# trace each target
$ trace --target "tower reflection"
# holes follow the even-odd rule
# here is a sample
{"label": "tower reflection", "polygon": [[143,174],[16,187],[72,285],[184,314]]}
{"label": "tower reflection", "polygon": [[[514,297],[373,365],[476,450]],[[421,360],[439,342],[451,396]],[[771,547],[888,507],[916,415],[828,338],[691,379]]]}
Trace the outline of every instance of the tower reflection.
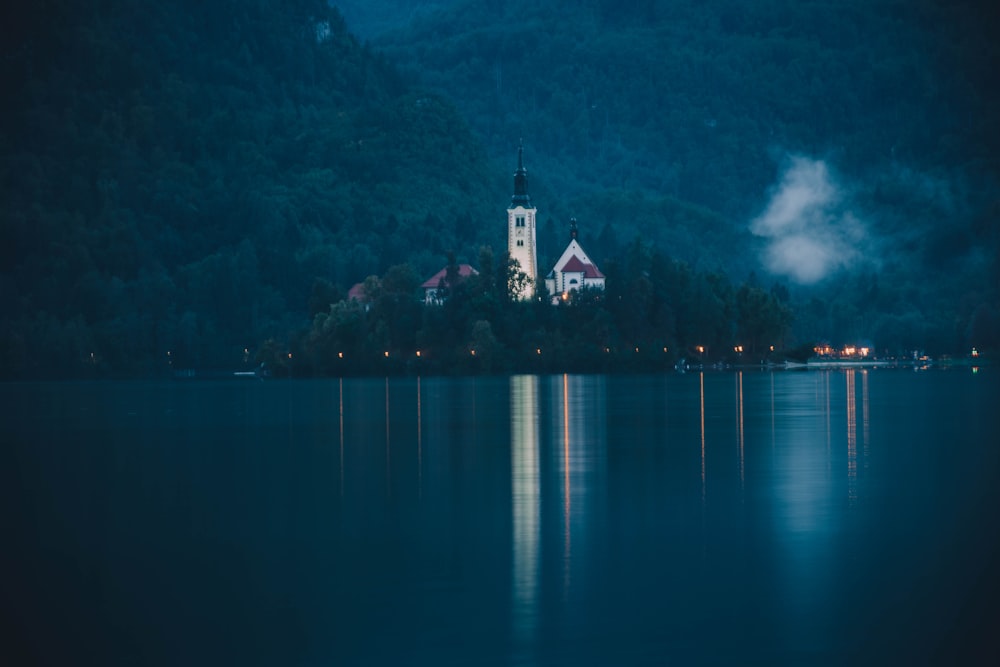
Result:
{"label": "tower reflection", "polygon": [[515,641],[519,643],[531,642],[537,628],[539,615],[540,495],[539,460],[538,376],[511,376],[510,381],[511,431],[512,528],[513,553],[512,564],[512,622]]}
{"label": "tower reflection", "polygon": [[589,540],[595,535],[594,524],[602,516],[593,498],[601,491],[606,450],[606,382],[604,377],[562,375],[553,377],[517,376],[510,378],[512,551],[512,629],[515,642],[526,647],[537,639],[542,608],[554,604],[563,606],[565,619],[575,618],[579,612],[577,602],[588,594],[586,583],[594,580],[590,555],[594,546]]}

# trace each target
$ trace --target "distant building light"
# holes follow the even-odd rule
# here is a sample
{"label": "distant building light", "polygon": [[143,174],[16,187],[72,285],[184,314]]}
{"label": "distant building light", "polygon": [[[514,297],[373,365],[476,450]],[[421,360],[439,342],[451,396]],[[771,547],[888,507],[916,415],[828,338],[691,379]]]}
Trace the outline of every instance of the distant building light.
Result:
{"label": "distant building light", "polygon": [[341,351],[342,352],[338,352],[338,358],[343,359],[344,355],[345,354]]}
{"label": "distant building light", "polygon": [[384,357],[388,358],[389,356],[389,352],[388,350],[384,352]]}
{"label": "distant building light", "polygon": [[415,354],[417,357],[421,357],[421,352],[420,350],[416,350]]}

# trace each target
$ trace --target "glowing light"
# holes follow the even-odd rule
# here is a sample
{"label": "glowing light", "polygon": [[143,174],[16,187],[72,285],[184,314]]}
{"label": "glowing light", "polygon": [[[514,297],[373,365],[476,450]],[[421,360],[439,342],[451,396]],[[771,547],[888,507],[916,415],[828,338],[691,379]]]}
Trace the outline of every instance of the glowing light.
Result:
{"label": "glowing light", "polygon": [[666,353],[668,352],[668,348],[667,347],[663,347],[663,352]]}
{"label": "glowing light", "polygon": [[291,352],[290,351],[287,355],[288,360],[289,359],[292,359],[292,355],[293,356]]}
{"label": "glowing light", "polygon": [[973,347],[971,352],[971,356],[974,357],[978,357],[979,355],[977,348]]}
{"label": "glowing light", "polygon": [[420,350],[416,350],[415,354],[417,357],[421,357],[421,352]]}
{"label": "glowing light", "polygon": [[735,353],[742,353],[743,351],[743,346],[741,345],[737,345],[733,347]]}
{"label": "glowing light", "polygon": [[563,292],[561,297],[563,301],[567,301],[568,299],[568,292]]}
{"label": "glowing light", "polygon": [[388,358],[389,356],[389,351],[385,351],[384,353],[384,357]]}
{"label": "glowing light", "polygon": [[639,347],[636,347],[634,348],[636,353],[640,352],[639,351]]}
{"label": "glowing light", "polygon": [[476,351],[475,349],[471,349],[470,352],[471,356],[475,356],[476,355]]}
{"label": "glowing light", "polygon": [[700,345],[699,345],[695,347],[696,351],[700,354],[703,354],[705,350],[704,346]]}
{"label": "glowing light", "polygon": [[868,357],[870,350],[868,347],[861,347],[859,350],[860,355],[864,357]]}
{"label": "glowing light", "polygon": [[343,359],[344,355],[345,354],[341,351],[342,352],[338,352],[338,358]]}
{"label": "glowing light", "polygon": [[540,348],[536,348],[536,354],[539,355],[541,354],[541,352]]}
{"label": "glowing light", "polygon": [[774,345],[770,345],[769,349],[772,353],[775,349],[775,347]]}

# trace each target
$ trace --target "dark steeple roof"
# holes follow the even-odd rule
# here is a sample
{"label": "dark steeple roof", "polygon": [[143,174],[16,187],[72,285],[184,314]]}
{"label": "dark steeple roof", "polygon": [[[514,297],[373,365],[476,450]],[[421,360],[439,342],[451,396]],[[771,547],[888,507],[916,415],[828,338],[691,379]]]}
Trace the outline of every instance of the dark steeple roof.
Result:
{"label": "dark steeple roof", "polygon": [[523,165],[523,140],[519,146],[518,155],[518,165],[517,170],[514,175],[514,193],[511,200],[512,207],[521,206],[527,208],[531,208],[531,203],[527,191],[527,172]]}

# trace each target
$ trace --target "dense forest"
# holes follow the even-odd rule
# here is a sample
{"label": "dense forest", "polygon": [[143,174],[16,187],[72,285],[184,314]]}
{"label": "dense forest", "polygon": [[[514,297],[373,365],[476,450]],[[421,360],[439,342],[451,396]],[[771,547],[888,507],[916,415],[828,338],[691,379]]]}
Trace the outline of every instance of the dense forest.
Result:
{"label": "dense forest", "polygon": [[485,228],[471,222],[493,213],[499,187],[491,187],[484,155],[449,101],[404,85],[393,66],[351,37],[341,17],[322,1],[134,3],[126,0],[95,3],[49,0],[5,11],[2,82],[10,101],[0,112],[0,179],[3,189],[0,372],[3,376],[74,375],[88,365],[132,373],[160,367],[168,355],[178,367],[224,366],[237,358],[235,353],[271,336],[284,339],[304,324],[312,281],[318,276],[344,286],[405,260],[424,270],[438,270],[448,250],[474,254],[485,239]]}
{"label": "dense forest", "polygon": [[[607,361],[585,361],[594,350],[662,350],[679,357],[702,343],[718,353],[762,328],[784,346],[867,340],[883,351],[918,348],[940,353],[1000,348],[1000,226],[996,17],[970,2],[640,2],[449,2],[281,0],[155,3],[44,1],[1,9],[0,80],[11,101],[0,109],[1,246],[0,378],[156,373],[179,368],[232,368],[266,361],[289,372],[336,372],[334,349],[413,358],[416,349],[437,350],[434,371],[468,367],[471,348],[495,350],[475,362],[478,370],[524,367],[524,351],[557,351],[565,367],[605,369]],[[540,222],[540,264],[549,266],[564,246],[568,218],[580,218],[585,245],[608,275],[607,295],[584,294],[561,307],[513,303],[506,298],[505,217],[517,144],[522,137]],[[473,262],[481,273],[438,310],[420,306],[418,284],[449,262]],[[348,287],[364,280],[372,293],[369,311],[342,300]]]}

